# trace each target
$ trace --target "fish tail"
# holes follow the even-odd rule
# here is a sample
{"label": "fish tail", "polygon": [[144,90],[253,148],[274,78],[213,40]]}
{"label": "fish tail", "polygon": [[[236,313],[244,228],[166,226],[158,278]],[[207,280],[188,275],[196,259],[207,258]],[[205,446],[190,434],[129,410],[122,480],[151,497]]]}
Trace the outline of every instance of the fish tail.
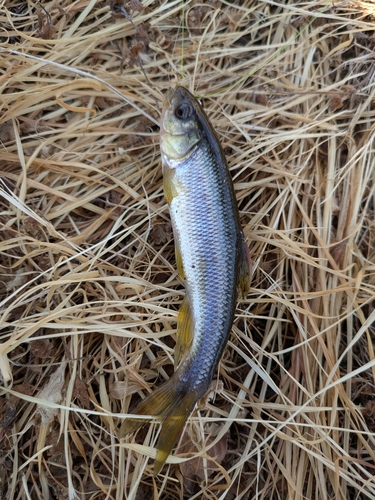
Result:
{"label": "fish tail", "polygon": [[[156,446],[157,452],[154,467],[154,475],[158,474],[172,450],[182,429],[196,402],[199,398],[198,394],[190,389],[187,383],[184,385],[178,377],[179,369],[169,380],[144,399],[136,408],[134,412],[139,415],[152,415],[158,419],[161,423],[161,429]],[[145,419],[130,418],[125,420],[120,429],[119,436],[122,437],[138,429],[145,423]]]}

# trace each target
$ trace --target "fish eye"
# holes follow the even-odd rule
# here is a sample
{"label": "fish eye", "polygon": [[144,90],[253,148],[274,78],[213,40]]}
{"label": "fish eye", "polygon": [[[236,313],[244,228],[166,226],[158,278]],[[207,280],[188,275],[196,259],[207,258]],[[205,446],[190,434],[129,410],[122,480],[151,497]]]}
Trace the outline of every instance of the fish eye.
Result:
{"label": "fish eye", "polygon": [[188,103],[184,103],[176,107],[174,112],[176,117],[180,120],[185,120],[189,118],[193,115],[193,107]]}

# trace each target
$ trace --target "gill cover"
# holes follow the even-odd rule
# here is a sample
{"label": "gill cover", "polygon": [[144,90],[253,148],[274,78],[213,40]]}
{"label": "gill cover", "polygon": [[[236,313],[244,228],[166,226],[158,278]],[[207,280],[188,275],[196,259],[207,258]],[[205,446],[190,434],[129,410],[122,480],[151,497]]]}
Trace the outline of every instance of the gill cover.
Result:
{"label": "gill cover", "polygon": [[181,160],[187,157],[196,145],[200,142],[201,138],[199,123],[197,116],[196,103],[194,97],[185,89],[180,87],[175,90],[167,93],[166,100],[163,107],[161,122],[161,150],[165,157],[172,160]]}

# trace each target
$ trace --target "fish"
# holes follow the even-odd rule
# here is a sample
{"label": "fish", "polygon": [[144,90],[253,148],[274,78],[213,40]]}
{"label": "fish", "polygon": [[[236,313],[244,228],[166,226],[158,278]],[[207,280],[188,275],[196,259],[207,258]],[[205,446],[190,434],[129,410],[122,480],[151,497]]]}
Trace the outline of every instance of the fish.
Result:
{"label": "fish", "polygon": [[[169,208],[175,244],[176,263],[179,274],[185,285],[185,296],[178,314],[175,353],[175,372],[167,381],[142,400],[134,410],[134,415],[152,415],[162,424],[156,447],[157,451],[154,467],[154,475],[158,474],[171,452],[184,426],[196,403],[207,392],[231,331],[239,293],[245,296],[250,284],[250,256],[242,228],[232,180],[225,155],[218,138],[201,104],[186,88],[179,86],[167,92],[161,116],[160,131],[160,142],[164,192]],[[120,437],[133,432],[146,423],[145,419],[133,418],[125,419],[120,429]]]}

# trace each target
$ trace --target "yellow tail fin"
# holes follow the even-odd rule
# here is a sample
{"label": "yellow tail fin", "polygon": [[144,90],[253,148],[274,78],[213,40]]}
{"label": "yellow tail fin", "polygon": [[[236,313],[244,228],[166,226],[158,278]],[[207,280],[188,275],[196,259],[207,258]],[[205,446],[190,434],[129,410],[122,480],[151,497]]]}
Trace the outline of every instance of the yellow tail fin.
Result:
{"label": "yellow tail fin", "polygon": [[[157,451],[154,468],[154,475],[158,474],[172,450],[183,427],[195,404],[198,399],[198,395],[193,391],[189,391],[189,388],[181,387],[181,382],[178,378],[178,370],[167,382],[158,388],[151,394],[146,397],[135,409],[135,413],[141,415],[151,415],[160,420],[162,425],[156,446]],[[120,438],[134,431],[143,425],[146,421],[133,418],[125,420],[121,426],[119,433]]]}

